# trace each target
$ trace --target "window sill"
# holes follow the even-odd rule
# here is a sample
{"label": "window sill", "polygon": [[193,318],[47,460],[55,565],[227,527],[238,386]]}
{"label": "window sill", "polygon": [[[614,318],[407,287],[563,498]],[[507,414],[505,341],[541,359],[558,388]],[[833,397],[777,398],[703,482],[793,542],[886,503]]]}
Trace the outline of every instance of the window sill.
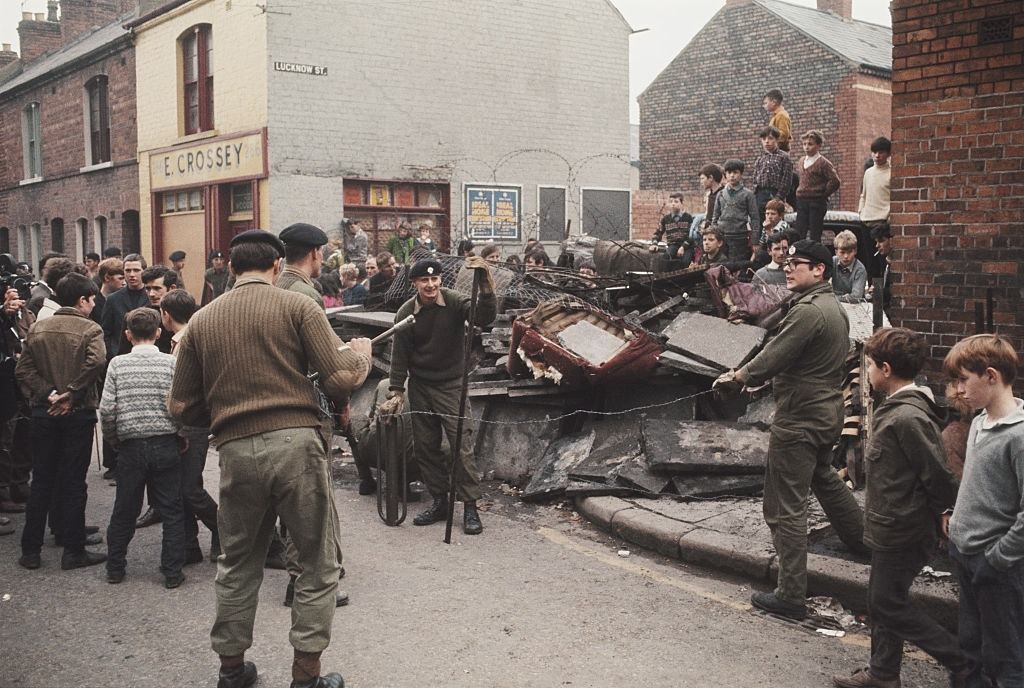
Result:
{"label": "window sill", "polygon": [[205,211],[202,208],[197,210],[183,211],[179,211],[168,213],[161,213],[160,218],[174,217],[189,216],[199,215],[203,215]]}
{"label": "window sill", "polygon": [[112,168],[113,164],[112,161],[106,161],[106,162],[90,165],[80,168],[79,173],[84,174],[95,171],[100,170]]}
{"label": "window sill", "polygon": [[215,128],[213,129],[179,137],[176,143],[178,145],[206,139],[215,137],[219,135],[219,131]]}
{"label": "window sill", "polygon": [[35,177],[31,178],[25,179],[19,181],[19,186],[25,186],[42,182],[44,178],[40,177]]}
{"label": "window sill", "polygon": [[254,219],[254,216],[252,212],[245,212],[243,213],[234,213],[229,215],[227,219],[230,222],[250,221]]}

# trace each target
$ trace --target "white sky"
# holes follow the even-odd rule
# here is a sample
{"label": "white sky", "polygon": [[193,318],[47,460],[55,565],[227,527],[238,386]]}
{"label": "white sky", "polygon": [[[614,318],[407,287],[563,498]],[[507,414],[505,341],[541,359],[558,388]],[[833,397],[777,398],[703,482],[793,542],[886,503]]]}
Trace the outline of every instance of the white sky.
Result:
{"label": "white sky", "polygon": [[[631,121],[637,122],[639,118],[636,97],[685,46],[689,41],[724,4],[724,0],[612,0],[635,30],[650,29],[633,35],[630,40],[630,79]],[[46,11],[46,0],[0,0],[0,42],[12,43],[17,51],[17,24],[23,11],[41,13]],[[890,25],[889,0],[853,0],[854,18],[879,24]],[[795,4],[814,6],[816,0],[787,0]]]}

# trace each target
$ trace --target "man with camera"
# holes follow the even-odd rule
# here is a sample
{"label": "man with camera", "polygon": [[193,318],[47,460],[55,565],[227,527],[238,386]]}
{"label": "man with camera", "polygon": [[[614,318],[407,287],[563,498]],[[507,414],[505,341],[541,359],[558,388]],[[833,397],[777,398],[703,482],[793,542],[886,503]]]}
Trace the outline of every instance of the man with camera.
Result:
{"label": "man with camera", "polygon": [[[26,305],[27,301],[15,286],[17,278],[8,272],[0,277],[0,288],[4,288],[4,297],[0,322],[3,330],[0,339],[0,513],[19,513],[24,511],[29,495],[29,480],[31,471],[32,457],[29,445],[29,422],[26,410],[18,396],[14,374],[16,362],[29,329],[34,322],[34,318]],[[0,520],[0,534],[13,533],[13,526]],[[27,288],[29,283],[23,281],[23,286]]]}

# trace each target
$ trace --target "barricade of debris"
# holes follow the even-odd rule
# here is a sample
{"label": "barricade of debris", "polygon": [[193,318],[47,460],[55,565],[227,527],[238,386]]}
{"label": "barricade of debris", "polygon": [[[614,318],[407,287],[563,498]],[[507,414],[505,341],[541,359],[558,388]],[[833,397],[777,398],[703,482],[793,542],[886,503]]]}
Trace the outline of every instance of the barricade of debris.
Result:
{"label": "barricade of debris", "polygon": [[[544,500],[589,495],[673,496],[676,500],[756,495],[763,490],[768,433],[775,406],[767,389],[727,403],[709,393],[713,380],[724,371],[741,366],[759,351],[792,295],[785,289],[739,281],[734,277],[750,267],[745,263],[708,268],[684,266],[650,250],[645,242],[622,243],[584,238],[565,248],[559,262],[566,267],[522,271],[500,263],[492,267],[500,309],[496,321],[478,337],[468,384],[478,468],[486,475],[519,487],[524,500]],[[355,307],[329,309],[328,315],[341,338],[376,335],[394,324],[394,313],[414,292],[403,265],[387,292],[378,297],[378,311]],[[871,304],[843,304],[851,318],[851,366],[859,364],[855,344],[872,332]],[[472,280],[459,257],[436,254],[443,267],[442,285],[469,294]],[[352,400],[352,414],[365,413],[375,385],[369,381]],[[384,376],[390,372],[389,345],[374,350],[374,369]],[[587,257],[597,264],[598,276],[582,278],[570,266]],[[416,248],[411,262],[430,254]],[[851,414],[861,406],[850,402]]]}

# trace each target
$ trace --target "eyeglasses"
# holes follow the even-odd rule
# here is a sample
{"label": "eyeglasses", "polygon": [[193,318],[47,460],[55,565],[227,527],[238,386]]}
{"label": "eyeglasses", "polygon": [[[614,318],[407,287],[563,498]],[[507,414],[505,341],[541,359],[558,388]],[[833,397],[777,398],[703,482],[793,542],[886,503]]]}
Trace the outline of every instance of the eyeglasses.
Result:
{"label": "eyeglasses", "polygon": [[810,265],[814,262],[809,260],[787,259],[783,264],[783,268],[795,269],[800,265]]}

